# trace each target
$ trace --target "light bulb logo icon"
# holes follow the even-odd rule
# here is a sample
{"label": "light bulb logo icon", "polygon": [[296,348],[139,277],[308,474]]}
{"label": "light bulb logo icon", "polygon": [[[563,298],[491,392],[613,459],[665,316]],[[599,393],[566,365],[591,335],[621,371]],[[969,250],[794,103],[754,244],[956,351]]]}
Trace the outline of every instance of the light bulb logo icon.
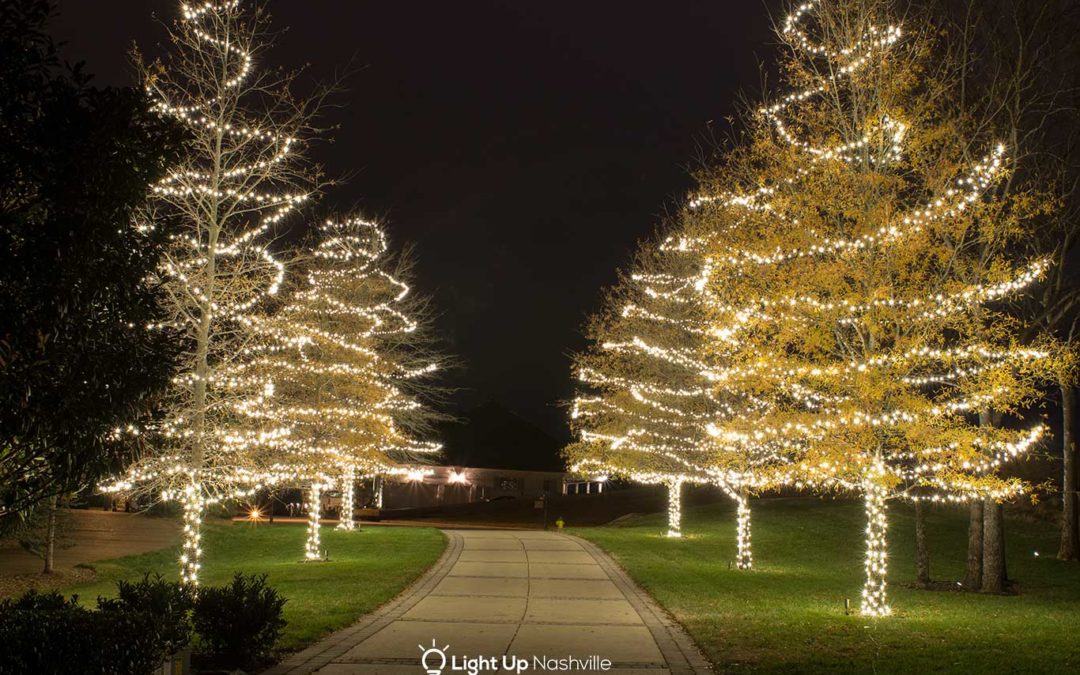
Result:
{"label": "light bulb logo icon", "polygon": [[421,664],[428,675],[440,675],[447,664],[446,650],[449,649],[449,645],[445,645],[441,648],[437,647],[434,638],[430,647],[426,647],[423,645],[418,645],[419,649],[423,652],[421,658]]}

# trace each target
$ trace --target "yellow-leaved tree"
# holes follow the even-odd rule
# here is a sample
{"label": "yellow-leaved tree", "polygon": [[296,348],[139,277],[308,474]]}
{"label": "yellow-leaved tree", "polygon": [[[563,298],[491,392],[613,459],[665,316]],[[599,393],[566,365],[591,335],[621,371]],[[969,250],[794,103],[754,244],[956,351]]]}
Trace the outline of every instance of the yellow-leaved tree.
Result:
{"label": "yellow-leaved tree", "polygon": [[1026,428],[979,424],[979,416],[1016,412],[1035,395],[1034,374],[1048,355],[1043,349],[1019,347],[1014,323],[999,310],[1000,301],[1020,293],[1047,268],[1043,259],[1015,259],[1008,244],[1022,232],[1016,225],[1041,206],[1030,195],[998,194],[1007,148],[949,105],[954,81],[939,53],[930,22],[911,13],[907,30],[896,24],[891,0],[812,0],[795,7],[778,30],[785,49],[779,63],[786,90],[748,120],[748,141],[705,181],[697,207],[725,226],[708,238],[704,292],[713,324],[711,333],[728,360],[711,374],[718,388],[739,391],[767,402],[758,414],[744,414],[712,429],[722,443],[768,443],[791,461],[777,470],[776,480],[862,494],[867,516],[865,574],[860,612],[871,617],[890,614],[886,593],[887,501],[895,497],[924,502],[1011,498],[1026,489],[1021,481],[998,476],[998,466],[1029,449],[1043,434],[1042,425]]}

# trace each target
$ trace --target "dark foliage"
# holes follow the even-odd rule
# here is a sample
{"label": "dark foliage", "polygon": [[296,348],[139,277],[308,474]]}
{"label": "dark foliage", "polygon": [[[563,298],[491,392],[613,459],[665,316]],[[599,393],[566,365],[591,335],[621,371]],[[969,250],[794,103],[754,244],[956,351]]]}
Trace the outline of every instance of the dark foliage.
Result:
{"label": "dark foliage", "polygon": [[151,576],[148,572],[142,580],[134,583],[122,580],[118,581],[118,596],[114,598],[98,598],[98,609],[107,612],[135,614],[140,613],[154,617],[159,639],[158,652],[164,655],[177,653],[189,644],[191,637],[190,613],[195,602],[188,588],[176,582],[167,582],[158,574]]}
{"label": "dark foliage", "polygon": [[136,436],[115,437],[114,430],[145,421],[173,371],[175,341],[163,331],[147,331],[147,324],[162,319],[157,287],[151,282],[165,238],[161,228],[141,234],[132,225],[133,213],[145,203],[149,186],[163,175],[180,140],[177,131],[159,121],[140,90],[92,88],[80,68],[61,67],[53,44],[43,30],[52,10],[52,0],[0,0],[0,527],[10,527],[44,498],[83,489],[106,473],[119,470],[137,450]]}
{"label": "dark foliage", "polygon": [[71,675],[139,675],[151,672],[161,665],[164,655],[160,650],[160,635],[154,615],[144,612],[94,612],[78,605],[75,598],[67,599],[56,593],[41,594],[31,591],[19,599],[0,601],[0,674]]}
{"label": "dark foliage", "polygon": [[217,666],[229,668],[251,668],[267,660],[286,623],[282,616],[282,610],[286,600],[274,589],[266,584],[266,575],[244,575],[238,572],[229,585],[201,589],[196,600],[193,615],[193,623],[202,643]]}

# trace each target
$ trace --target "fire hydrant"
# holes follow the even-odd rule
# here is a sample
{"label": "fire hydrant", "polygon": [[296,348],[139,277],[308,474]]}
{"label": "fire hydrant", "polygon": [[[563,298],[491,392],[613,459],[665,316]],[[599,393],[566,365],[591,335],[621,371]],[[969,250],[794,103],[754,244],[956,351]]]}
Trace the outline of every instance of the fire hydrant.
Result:
{"label": "fire hydrant", "polygon": [[556,519],[555,524],[558,530],[562,530],[564,528],[565,522],[561,516]]}

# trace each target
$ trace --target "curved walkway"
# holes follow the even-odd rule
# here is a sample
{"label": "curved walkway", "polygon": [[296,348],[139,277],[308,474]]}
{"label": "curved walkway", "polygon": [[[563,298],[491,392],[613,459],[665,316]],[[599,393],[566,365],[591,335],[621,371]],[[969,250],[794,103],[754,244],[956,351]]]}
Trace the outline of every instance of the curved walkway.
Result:
{"label": "curved walkway", "polygon": [[[605,554],[589,542],[559,533],[536,531],[477,530],[443,530],[450,541],[441,559],[406,591],[354,625],[332,635],[271,669],[266,675],[328,675],[421,673],[421,646],[430,647],[433,642],[461,665],[466,657],[495,657],[500,669],[505,655],[528,664],[522,672],[545,672],[534,659],[578,659],[569,672],[706,674],[710,668],[684,632]],[[447,675],[467,670],[453,670],[453,660],[441,671]],[[611,662],[607,669],[596,666],[603,658]],[[486,667],[481,673],[498,671]]]}

